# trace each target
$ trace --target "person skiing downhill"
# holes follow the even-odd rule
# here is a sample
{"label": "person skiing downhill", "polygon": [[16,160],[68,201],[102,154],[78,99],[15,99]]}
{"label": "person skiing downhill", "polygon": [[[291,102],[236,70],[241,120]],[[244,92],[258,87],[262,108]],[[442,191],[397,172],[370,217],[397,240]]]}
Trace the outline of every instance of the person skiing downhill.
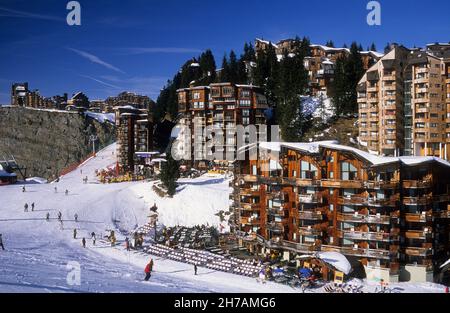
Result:
{"label": "person skiing downhill", "polygon": [[62,221],[62,214],[59,210],[58,215],[58,220],[61,221]]}
{"label": "person skiing downhill", "polygon": [[127,251],[130,251],[130,245],[128,237],[126,237],[125,240],[125,247]]}
{"label": "person skiing downhill", "polygon": [[34,201],[31,205],[31,211],[34,211],[35,205]]}
{"label": "person skiing downhill", "polygon": [[146,275],[145,277],[145,281],[148,281],[150,279],[152,270],[153,268],[153,263],[154,265],[153,259],[150,259],[149,263],[146,266],[144,271]]}
{"label": "person skiing downhill", "polygon": [[94,247],[96,243],[96,236],[94,232],[92,232],[91,235],[93,242]]}
{"label": "person skiing downhill", "polygon": [[73,239],[76,239],[77,234],[77,230],[75,228],[73,231]]}
{"label": "person skiing downhill", "polygon": [[27,202],[24,206],[24,212],[28,212],[28,205]]}
{"label": "person skiing downhill", "polygon": [[75,222],[78,222],[78,214],[75,214],[74,216]]}
{"label": "person skiing downhill", "polygon": [[194,275],[197,275],[197,273],[198,267],[197,269],[197,264],[194,264]]}
{"label": "person skiing downhill", "polygon": [[54,192],[57,193],[57,187],[55,185],[54,190]]}
{"label": "person skiing downhill", "polygon": [[3,249],[1,250],[5,250],[3,243],[2,234],[0,234],[0,247]]}
{"label": "person skiing downhill", "polygon": [[82,244],[83,248],[86,248],[86,241],[84,237],[82,240]]}
{"label": "person skiing downhill", "polygon": [[25,192],[26,190],[25,186],[22,187],[22,192]]}
{"label": "person skiing downhill", "polygon": [[46,216],[46,220],[49,221],[50,217],[50,213],[47,213]]}
{"label": "person skiing downhill", "polygon": [[66,188],[65,193],[65,195],[68,196],[69,192]]}

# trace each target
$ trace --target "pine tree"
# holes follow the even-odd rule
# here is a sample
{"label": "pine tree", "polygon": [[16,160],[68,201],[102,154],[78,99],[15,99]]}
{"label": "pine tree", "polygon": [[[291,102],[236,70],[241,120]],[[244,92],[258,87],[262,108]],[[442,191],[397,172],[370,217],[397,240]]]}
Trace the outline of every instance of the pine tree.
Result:
{"label": "pine tree", "polygon": [[384,49],[384,53],[386,54],[390,52],[391,50],[391,44],[388,42]]}
{"label": "pine tree", "polygon": [[377,51],[375,43],[372,43],[370,48],[369,51],[373,51],[376,52]]}
{"label": "pine tree", "polygon": [[225,54],[222,61],[222,68],[220,74],[220,82],[229,82],[231,77],[230,76],[230,68],[227,57]]}
{"label": "pine tree", "polygon": [[202,84],[204,85],[208,85],[216,80],[216,65],[214,57],[211,50],[209,49],[200,55],[199,60],[200,68],[202,72]]}
{"label": "pine tree", "polygon": [[330,41],[327,41],[326,46],[329,47],[334,48],[335,46],[333,41],[332,40],[328,40]]}
{"label": "pine tree", "polygon": [[162,183],[167,190],[168,195],[171,197],[176,193],[177,181],[179,177],[179,162],[173,159],[171,152],[172,145],[170,144],[166,152],[167,156],[166,158],[167,162],[163,162],[161,170],[160,177]]}
{"label": "pine tree", "polygon": [[229,55],[229,82],[234,83],[236,83],[238,80],[239,65],[237,59],[235,52],[232,49]]}

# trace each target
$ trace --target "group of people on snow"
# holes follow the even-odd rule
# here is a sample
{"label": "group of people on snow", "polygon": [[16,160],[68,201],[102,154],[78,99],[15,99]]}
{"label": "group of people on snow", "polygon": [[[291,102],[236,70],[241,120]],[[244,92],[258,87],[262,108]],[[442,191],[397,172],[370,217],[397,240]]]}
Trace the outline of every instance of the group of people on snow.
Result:
{"label": "group of people on snow", "polygon": [[[27,204],[29,203],[25,203],[24,208],[24,212],[28,212],[29,205]],[[31,205],[31,211],[34,211],[35,205],[34,201]]]}

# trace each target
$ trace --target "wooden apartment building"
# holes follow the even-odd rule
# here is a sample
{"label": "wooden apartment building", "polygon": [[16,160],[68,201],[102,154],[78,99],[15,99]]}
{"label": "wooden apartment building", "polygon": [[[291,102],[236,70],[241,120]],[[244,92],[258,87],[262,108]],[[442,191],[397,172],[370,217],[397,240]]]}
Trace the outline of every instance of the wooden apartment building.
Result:
{"label": "wooden apartment building", "polygon": [[441,264],[449,258],[450,213],[449,209],[450,163],[434,157],[383,157],[375,156],[357,149],[339,145],[334,142],[319,142],[315,143],[269,143],[261,143],[259,147],[272,149],[267,157],[252,161],[235,162],[236,175],[233,184],[234,231],[241,237],[241,242],[254,252],[281,251],[291,259],[304,254],[311,254],[317,251],[335,251],[343,254],[352,260],[361,262],[367,269],[377,270],[386,281],[408,280],[415,281],[432,281]]}
{"label": "wooden apartment building", "polygon": [[115,115],[117,139],[117,161],[123,173],[135,173],[140,160],[135,153],[142,152],[150,152],[153,148],[153,118],[149,110],[136,109],[130,106],[115,107]]}
{"label": "wooden apartment building", "polygon": [[[186,151],[185,161],[192,166],[206,169],[212,160],[216,164],[226,165],[228,160],[234,160],[236,156],[238,140],[236,135],[237,127],[241,125],[244,127],[255,124],[258,132],[266,132],[259,126],[268,124],[265,113],[269,106],[261,88],[251,85],[240,85],[229,83],[214,83],[207,86],[190,87],[178,90],[178,111],[180,115],[179,125],[183,126],[190,131],[179,135],[178,140],[182,140]],[[215,134],[208,134],[204,131],[208,127],[213,127]],[[250,143],[247,135],[243,138],[244,144]],[[223,138],[218,141],[218,137]]]}

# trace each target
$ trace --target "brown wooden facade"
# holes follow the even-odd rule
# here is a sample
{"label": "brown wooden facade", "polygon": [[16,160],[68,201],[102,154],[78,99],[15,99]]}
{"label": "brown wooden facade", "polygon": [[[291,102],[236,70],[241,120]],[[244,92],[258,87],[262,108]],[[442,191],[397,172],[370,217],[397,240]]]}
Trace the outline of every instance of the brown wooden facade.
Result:
{"label": "brown wooden facade", "polygon": [[235,230],[249,243],[256,242],[262,247],[277,249],[297,254],[309,253],[313,251],[337,251],[361,261],[365,265],[375,265],[389,270],[391,275],[398,275],[401,266],[412,264],[425,267],[427,271],[437,271],[439,265],[448,259],[450,229],[449,225],[450,213],[449,208],[450,164],[434,159],[420,159],[413,165],[410,159],[394,158],[378,158],[374,165],[364,154],[338,145],[324,146],[319,145],[315,154],[281,144],[279,166],[273,167],[274,160],[242,161],[236,165],[235,191],[233,195],[235,214]]}

